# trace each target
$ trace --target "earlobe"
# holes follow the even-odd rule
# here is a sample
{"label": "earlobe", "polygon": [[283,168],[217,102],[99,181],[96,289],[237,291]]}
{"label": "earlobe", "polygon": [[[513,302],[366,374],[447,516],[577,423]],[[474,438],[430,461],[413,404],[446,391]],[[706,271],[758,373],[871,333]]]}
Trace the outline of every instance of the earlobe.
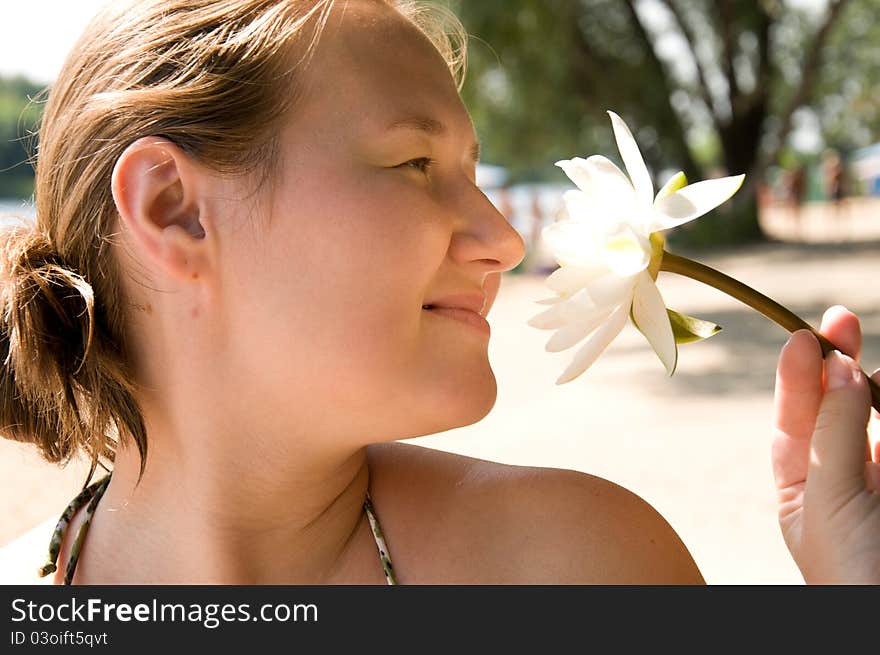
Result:
{"label": "earlobe", "polygon": [[189,156],[168,140],[156,137],[146,137],[130,145],[117,160],[111,180],[112,193],[121,221],[127,229],[132,246],[147,256],[155,265],[174,277],[185,279],[196,279],[203,262],[205,230],[202,225],[202,173]]}

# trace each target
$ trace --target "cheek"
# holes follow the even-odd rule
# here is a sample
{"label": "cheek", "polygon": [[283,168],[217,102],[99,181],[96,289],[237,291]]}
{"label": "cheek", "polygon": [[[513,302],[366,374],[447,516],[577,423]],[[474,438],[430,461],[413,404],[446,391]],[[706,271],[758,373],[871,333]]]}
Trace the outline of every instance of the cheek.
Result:
{"label": "cheek", "polygon": [[372,185],[357,185],[330,178],[309,185],[310,194],[288,194],[277,202],[271,228],[262,251],[245,258],[250,287],[261,289],[260,300],[252,302],[264,325],[278,337],[285,350],[296,360],[307,359],[311,371],[327,370],[351,378],[352,383],[363,384],[363,376],[387,372],[406,363],[418,351],[421,328],[421,306],[447,254],[450,235],[441,213],[430,206],[424,191],[415,192],[412,186],[389,182],[380,176]]}
{"label": "cheek", "polygon": [[451,236],[451,227],[445,213],[416,182],[399,172],[376,172],[362,178],[360,185],[349,184],[350,192],[336,195],[327,208],[334,214],[332,220],[311,233],[314,242],[333,242],[332,261],[326,261],[338,275],[348,279],[347,285],[354,296],[351,300],[362,305],[368,299],[381,305],[386,301],[391,309],[395,302],[420,307],[447,255]]}

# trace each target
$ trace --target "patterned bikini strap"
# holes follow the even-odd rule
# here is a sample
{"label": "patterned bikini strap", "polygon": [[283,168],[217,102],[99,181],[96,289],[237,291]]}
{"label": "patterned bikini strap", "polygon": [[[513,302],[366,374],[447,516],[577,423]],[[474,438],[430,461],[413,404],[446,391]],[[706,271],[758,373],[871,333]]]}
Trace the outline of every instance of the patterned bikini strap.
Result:
{"label": "patterned bikini strap", "polygon": [[[83,543],[98,503],[111,479],[112,473],[84,489],[74,498],[61,515],[52,535],[47,563],[38,569],[38,576],[43,577],[55,572],[63,538],[72,518],[83,505],[87,504],[84,519],[72,548],[65,573],[64,584],[70,586]],[[386,580],[388,585],[397,585],[387,546],[368,492],[363,505],[376,543]]]}
{"label": "patterned bikini strap", "polygon": [[387,585],[397,585],[392,564],[380,525],[375,515],[374,510],[369,492],[368,492],[364,503],[364,507],[376,542],[386,579]]}
{"label": "patterned bikini strap", "polygon": [[71,582],[80,551],[96,507],[110,480],[112,473],[83,489],[71,502],[63,512],[53,532],[50,544],[47,562],[38,569],[38,576],[43,577],[56,571],[62,542],[72,518],[81,507],[87,504],[83,523],[80,527],[73,545],[65,574],[64,584],[68,586]]}

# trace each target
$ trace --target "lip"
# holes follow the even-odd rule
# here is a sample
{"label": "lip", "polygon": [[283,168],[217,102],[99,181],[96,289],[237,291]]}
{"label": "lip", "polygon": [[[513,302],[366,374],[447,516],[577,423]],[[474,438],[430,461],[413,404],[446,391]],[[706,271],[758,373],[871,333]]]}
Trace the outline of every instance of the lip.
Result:
{"label": "lip", "polygon": [[434,308],[461,308],[481,315],[486,301],[485,294],[478,292],[473,292],[469,293],[458,293],[436,298],[422,304],[428,305]]}
{"label": "lip", "polygon": [[461,323],[468,325],[486,336],[490,335],[491,331],[490,325],[483,316],[477,312],[467,309],[459,307],[442,307],[436,306],[429,309],[423,309],[423,311],[440,316],[446,317]]}

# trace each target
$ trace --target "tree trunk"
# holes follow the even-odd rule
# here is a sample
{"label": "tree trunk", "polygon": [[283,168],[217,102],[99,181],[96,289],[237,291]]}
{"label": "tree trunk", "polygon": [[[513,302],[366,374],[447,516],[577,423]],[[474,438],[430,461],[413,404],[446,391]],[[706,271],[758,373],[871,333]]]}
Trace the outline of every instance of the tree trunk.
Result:
{"label": "tree trunk", "polygon": [[752,101],[749,107],[736,112],[730,122],[723,126],[719,135],[723,146],[725,174],[730,175],[746,174],[746,179],[742,188],[726,205],[728,214],[721,233],[725,235],[723,241],[731,245],[765,240],[766,236],[761,228],[759,221],[757,197],[758,185],[763,178],[765,170],[760,160],[760,141],[767,112],[766,97],[763,93]]}

